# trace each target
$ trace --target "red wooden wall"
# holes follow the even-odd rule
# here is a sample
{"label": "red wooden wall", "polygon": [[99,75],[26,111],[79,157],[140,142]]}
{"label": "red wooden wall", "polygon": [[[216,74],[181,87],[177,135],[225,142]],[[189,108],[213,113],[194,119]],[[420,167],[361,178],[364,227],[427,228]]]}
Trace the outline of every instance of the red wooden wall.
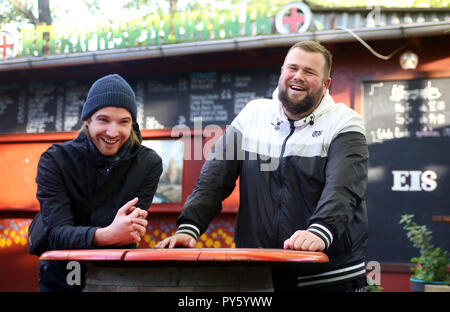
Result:
{"label": "red wooden wall", "polygon": [[[6,135],[0,136],[0,171],[2,175],[0,182],[0,291],[32,291],[37,290],[37,257],[28,255],[27,250],[27,231],[32,218],[39,209],[39,203],[35,196],[37,187],[35,181],[37,166],[40,156],[50,145],[74,138],[78,133],[59,133],[57,134],[30,134]],[[183,203],[192,191],[204,160],[194,160],[194,150],[185,150],[185,157],[183,174],[182,201],[178,203],[153,204],[149,212],[149,223],[146,234],[138,247],[143,248],[153,248],[156,243],[168,236],[173,235],[176,230],[175,222]],[[234,231],[234,220],[238,205],[238,187],[232,195],[223,202],[223,214],[212,222],[208,232],[201,236],[198,241],[197,247],[234,247],[233,239]],[[172,139],[170,129],[154,131],[142,130],[143,139]],[[217,138],[203,138],[201,132],[193,132],[191,137],[182,137],[182,141],[191,140],[190,146],[194,146],[194,140],[201,138],[204,144]]]}

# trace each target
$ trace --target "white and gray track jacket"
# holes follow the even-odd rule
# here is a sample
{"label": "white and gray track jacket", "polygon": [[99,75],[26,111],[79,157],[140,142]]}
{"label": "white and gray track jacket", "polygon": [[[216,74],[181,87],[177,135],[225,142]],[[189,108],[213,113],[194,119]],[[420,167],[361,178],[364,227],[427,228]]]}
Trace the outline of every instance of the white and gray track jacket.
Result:
{"label": "white and gray track jacket", "polygon": [[367,182],[368,151],[362,118],[353,110],[341,103],[336,104],[327,91],[320,104],[313,113],[298,121],[289,121],[283,111],[275,89],[272,99],[259,99],[249,102],[233,121],[224,134],[216,143],[203,167],[192,194],[187,199],[183,210],[177,221],[178,233],[186,233],[198,238],[207,228],[209,223],[221,210],[221,203],[234,189],[236,180],[240,176],[240,205],[236,221],[235,242],[237,247],[248,248],[283,248],[283,242],[298,230],[308,230],[319,236],[325,243],[330,262],[300,278],[298,284],[312,285],[323,282],[343,280],[364,274],[364,251],[367,244],[367,217],[364,199]]}

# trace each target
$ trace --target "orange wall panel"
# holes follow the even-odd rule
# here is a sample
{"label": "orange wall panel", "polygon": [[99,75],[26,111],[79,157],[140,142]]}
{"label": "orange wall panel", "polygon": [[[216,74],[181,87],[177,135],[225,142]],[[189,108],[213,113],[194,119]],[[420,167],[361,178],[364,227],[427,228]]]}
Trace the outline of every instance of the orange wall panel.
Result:
{"label": "orange wall panel", "polygon": [[43,143],[30,143],[18,143],[0,144],[0,170],[1,174],[0,185],[0,210],[22,210],[35,211],[39,210],[39,204],[36,198],[36,191],[37,187],[35,181],[38,161],[41,155],[52,143],[47,142]]}

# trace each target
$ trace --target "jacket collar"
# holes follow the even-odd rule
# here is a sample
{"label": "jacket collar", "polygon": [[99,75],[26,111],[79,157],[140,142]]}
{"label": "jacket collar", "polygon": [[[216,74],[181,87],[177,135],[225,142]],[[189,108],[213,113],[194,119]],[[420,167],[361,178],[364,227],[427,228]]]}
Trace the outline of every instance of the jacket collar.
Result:
{"label": "jacket collar", "polygon": [[[335,103],[329,92],[328,88],[325,94],[322,99],[319,105],[313,112],[301,119],[294,122],[294,127],[303,127],[307,125],[312,121],[317,120],[326,111]],[[273,115],[271,119],[272,124],[276,124],[280,125],[280,123],[285,123],[289,125],[288,119],[284,112],[282,103],[278,100],[278,86],[273,92],[272,97],[273,101],[277,104],[277,108],[274,111]]]}

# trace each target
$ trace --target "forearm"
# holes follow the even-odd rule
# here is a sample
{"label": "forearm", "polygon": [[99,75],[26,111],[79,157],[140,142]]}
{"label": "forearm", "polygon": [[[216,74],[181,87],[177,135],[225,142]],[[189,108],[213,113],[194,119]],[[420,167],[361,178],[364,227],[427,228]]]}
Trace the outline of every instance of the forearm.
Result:
{"label": "forearm", "polygon": [[54,228],[49,231],[48,239],[49,249],[52,250],[80,249],[86,249],[94,247],[94,239],[95,233],[98,227],[81,226],[62,225]]}
{"label": "forearm", "polygon": [[359,208],[364,196],[367,184],[368,150],[364,135],[355,132],[353,133],[346,133],[337,137],[330,146],[326,171],[326,183],[315,211],[311,217],[309,224],[313,227],[315,234],[320,233],[326,239],[330,239],[330,244],[341,235],[355,214],[355,210]]}
{"label": "forearm", "polygon": [[99,228],[95,231],[93,239],[93,244],[100,247],[102,246],[113,245],[110,243],[112,240],[111,234],[107,227],[103,228]]}

